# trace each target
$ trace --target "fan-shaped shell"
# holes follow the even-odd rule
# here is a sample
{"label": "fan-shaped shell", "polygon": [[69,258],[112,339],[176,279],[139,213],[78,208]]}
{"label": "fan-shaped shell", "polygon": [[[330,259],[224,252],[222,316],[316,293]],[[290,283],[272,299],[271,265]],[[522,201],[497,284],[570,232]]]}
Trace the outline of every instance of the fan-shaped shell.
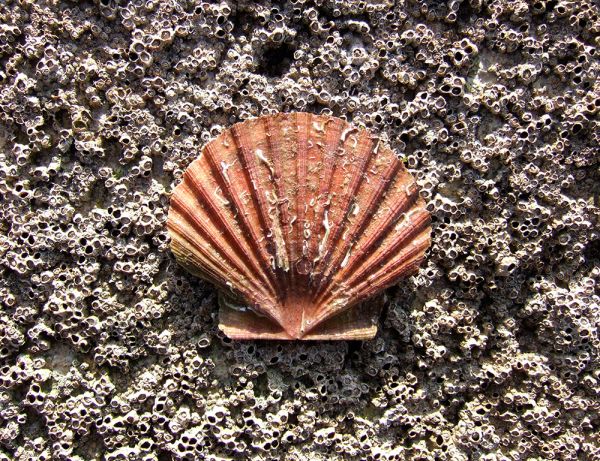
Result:
{"label": "fan-shaped shell", "polygon": [[168,219],[172,250],[178,260],[188,271],[213,283],[221,289],[220,326],[227,336],[237,339],[366,339],[374,337],[381,300],[374,296],[400,279],[416,271],[430,243],[430,218],[414,180],[395,153],[364,130],[356,128],[339,118],[305,113],[285,113],[253,119],[234,125],[204,147],[201,154],[184,173],[183,180],[173,191]]}

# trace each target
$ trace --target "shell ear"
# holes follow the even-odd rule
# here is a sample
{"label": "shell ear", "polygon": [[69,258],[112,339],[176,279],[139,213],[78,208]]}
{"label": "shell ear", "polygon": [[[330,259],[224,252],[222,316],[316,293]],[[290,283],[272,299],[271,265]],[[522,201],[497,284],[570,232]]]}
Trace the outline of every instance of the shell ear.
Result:
{"label": "shell ear", "polygon": [[290,340],[295,339],[288,334],[282,326],[268,318],[259,315],[255,312],[249,309],[245,310],[234,309],[231,304],[225,303],[221,303],[221,297],[219,300],[219,329],[224,332],[226,336],[232,339],[245,340],[254,340],[258,339],[269,340]]}
{"label": "shell ear", "polygon": [[319,325],[313,330],[306,335],[306,339],[317,340],[370,340],[374,338],[377,332],[377,325],[379,316],[384,305],[383,295],[377,295],[371,299],[362,302],[344,311]]}
{"label": "shell ear", "polygon": [[[378,295],[372,299],[362,302],[351,308],[324,322],[303,337],[304,340],[368,340],[373,339],[377,332],[377,321],[385,302],[384,295]],[[228,302],[223,302],[220,294],[219,301],[219,327],[229,338],[245,340],[291,340],[298,339],[288,334],[279,324],[260,315],[248,308],[238,309]]]}

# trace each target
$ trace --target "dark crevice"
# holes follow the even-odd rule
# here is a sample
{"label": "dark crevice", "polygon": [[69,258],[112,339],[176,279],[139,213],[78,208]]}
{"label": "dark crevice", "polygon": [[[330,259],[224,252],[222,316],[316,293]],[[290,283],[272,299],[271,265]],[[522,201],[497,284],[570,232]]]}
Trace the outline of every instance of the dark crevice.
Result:
{"label": "dark crevice", "polygon": [[287,73],[293,60],[293,55],[295,51],[295,48],[288,44],[281,44],[279,47],[266,49],[260,59],[258,72],[271,77],[280,77]]}

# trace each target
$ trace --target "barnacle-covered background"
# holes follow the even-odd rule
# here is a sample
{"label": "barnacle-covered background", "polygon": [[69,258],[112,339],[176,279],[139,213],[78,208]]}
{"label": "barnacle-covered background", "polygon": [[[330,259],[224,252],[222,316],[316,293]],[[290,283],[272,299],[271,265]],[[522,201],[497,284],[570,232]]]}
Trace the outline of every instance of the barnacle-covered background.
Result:
{"label": "barnacle-covered background", "polygon": [[[0,460],[357,459],[437,460],[600,459],[600,389],[598,195],[600,85],[599,81],[600,9],[594,0],[451,0],[230,2],[5,0],[0,11]],[[416,176],[433,215],[433,245],[419,274],[388,291],[389,302],[376,340],[368,342],[230,342],[217,330],[215,291],[179,268],[169,250],[165,224],[170,192],[203,144],[232,123],[258,115],[290,110],[330,113],[381,133]]]}

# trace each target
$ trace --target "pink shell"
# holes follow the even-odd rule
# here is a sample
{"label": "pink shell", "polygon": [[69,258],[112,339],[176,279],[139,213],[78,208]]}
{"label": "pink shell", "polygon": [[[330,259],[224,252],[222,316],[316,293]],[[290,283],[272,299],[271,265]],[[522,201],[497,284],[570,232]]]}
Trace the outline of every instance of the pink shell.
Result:
{"label": "pink shell", "polygon": [[190,272],[216,285],[221,290],[220,327],[227,336],[236,339],[369,339],[375,336],[381,301],[376,295],[417,270],[430,243],[430,217],[413,178],[396,155],[365,130],[356,128],[339,118],[305,113],[284,113],[250,120],[234,125],[204,147],[199,158],[190,165],[172,195],[168,221],[172,249],[178,261]]}

